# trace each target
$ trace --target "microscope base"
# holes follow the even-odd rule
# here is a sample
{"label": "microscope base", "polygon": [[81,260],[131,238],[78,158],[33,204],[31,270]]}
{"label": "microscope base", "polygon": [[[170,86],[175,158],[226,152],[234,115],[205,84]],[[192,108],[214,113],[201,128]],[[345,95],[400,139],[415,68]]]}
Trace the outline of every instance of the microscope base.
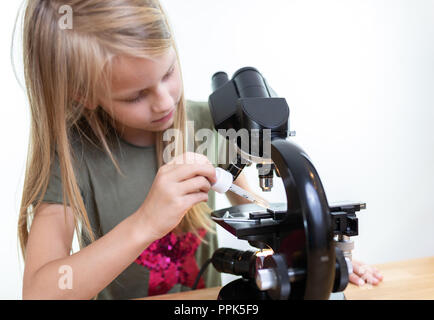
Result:
{"label": "microscope base", "polygon": [[335,293],[331,293],[329,299],[330,300],[346,300],[346,298],[343,292],[337,292]]}
{"label": "microscope base", "polygon": [[[241,278],[229,283],[223,287],[220,291],[218,295],[217,300],[270,300],[270,298],[266,292],[261,291],[257,289],[257,287],[248,280]],[[343,292],[330,293],[329,300],[347,300]]]}
{"label": "microscope base", "polygon": [[241,278],[231,282],[226,285],[221,289],[217,298],[219,300],[269,300],[268,293],[258,290],[254,284],[253,284],[248,280]]}

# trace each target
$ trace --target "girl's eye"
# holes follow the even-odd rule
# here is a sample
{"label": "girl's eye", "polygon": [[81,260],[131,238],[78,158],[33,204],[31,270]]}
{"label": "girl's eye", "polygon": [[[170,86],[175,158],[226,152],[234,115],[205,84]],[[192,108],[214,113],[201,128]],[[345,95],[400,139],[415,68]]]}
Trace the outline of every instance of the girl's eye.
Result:
{"label": "girl's eye", "polygon": [[146,95],[146,93],[141,93],[135,98],[125,100],[125,102],[132,104],[134,104],[140,102]]}
{"label": "girl's eye", "polygon": [[[146,94],[145,92],[141,92],[136,98],[128,99],[125,100],[125,102],[132,104],[138,103],[139,102],[145,98]],[[172,67],[170,71],[163,77],[163,80],[166,80],[174,73],[175,67]]]}
{"label": "girl's eye", "polygon": [[172,67],[170,71],[164,76],[163,80],[167,80],[174,72],[174,69],[176,68]]}

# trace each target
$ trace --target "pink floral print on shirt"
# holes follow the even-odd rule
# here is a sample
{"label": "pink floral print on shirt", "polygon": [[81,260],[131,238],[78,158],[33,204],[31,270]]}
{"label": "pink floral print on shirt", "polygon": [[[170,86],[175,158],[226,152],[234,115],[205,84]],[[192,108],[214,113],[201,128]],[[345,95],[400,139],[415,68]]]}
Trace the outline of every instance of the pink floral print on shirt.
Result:
{"label": "pink floral print on shirt", "polygon": [[[206,233],[205,228],[198,231],[200,238],[189,232],[178,236],[171,232],[164,237],[155,241],[146,249],[142,252],[135,262],[148,268],[150,272],[148,291],[148,296],[163,294],[167,293],[175,284],[179,283],[185,286],[192,288],[199,270],[195,257],[195,253]],[[198,284],[197,289],[205,287],[202,277]]]}

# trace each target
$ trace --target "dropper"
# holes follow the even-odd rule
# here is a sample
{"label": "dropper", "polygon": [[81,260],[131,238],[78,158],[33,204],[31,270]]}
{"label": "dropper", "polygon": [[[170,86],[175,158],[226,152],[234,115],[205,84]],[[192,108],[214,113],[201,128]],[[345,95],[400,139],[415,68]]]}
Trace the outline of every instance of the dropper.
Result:
{"label": "dropper", "polygon": [[230,191],[266,209],[270,208],[270,204],[265,200],[253,194],[234,184],[233,183],[233,177],[231,173],[221,168],[217,167],[216,170],[216,176],[217,180],[215,184],[212,185],[211,189],[220,193],[224,193]]}

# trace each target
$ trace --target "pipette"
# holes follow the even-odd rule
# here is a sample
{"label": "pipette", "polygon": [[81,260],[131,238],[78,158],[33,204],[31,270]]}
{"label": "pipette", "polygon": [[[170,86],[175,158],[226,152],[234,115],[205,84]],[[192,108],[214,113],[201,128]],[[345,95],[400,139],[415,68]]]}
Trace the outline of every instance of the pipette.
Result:
{"label": "pipette", "polygon": [[217,167],[216,170],[216,175],[217,179],[216,183],[212,185],[212,189],[220,193],[224,193],[230,191],[266,209],[270,208],[269,203],[264,199],[258,197],[258,196],[254,195],[238,186],[233,183],[233,177],[231,173],[221,168]]}

